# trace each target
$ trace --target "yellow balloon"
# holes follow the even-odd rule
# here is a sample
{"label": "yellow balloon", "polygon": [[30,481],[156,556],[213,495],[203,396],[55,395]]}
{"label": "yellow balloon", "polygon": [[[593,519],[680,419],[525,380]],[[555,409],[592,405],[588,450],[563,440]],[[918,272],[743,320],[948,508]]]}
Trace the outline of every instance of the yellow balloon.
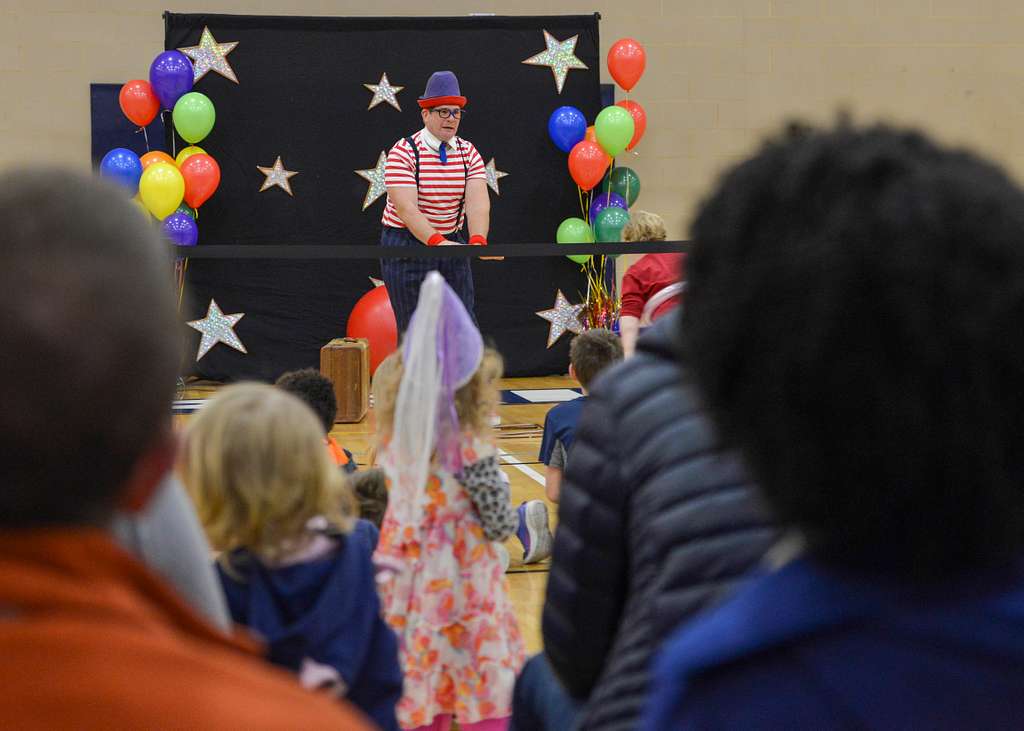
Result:
{"label": "yellow balloon", "polygon": [[165,162],[161,162],[150,165],[143,173],[139,185],[139,194],[145,206],[157,219],[161,221],[176,210],[182,201],[185,187],[184,180],[180,172],[175,166]]}
{"label": "yellow balloon", "polygon": [[149,210],[143,202],[138,194],[132,198],[132,203],[136,205],[141,212],[147,219],[151,220],[151,214]]}
{"label": "yellow balloon", "polygon": [[206,152],[203,148],[196,146],[189,146],[180,151],[175,159],[175,163],[179,168],[186,159],[191,156],[197,154],[206,154]]}

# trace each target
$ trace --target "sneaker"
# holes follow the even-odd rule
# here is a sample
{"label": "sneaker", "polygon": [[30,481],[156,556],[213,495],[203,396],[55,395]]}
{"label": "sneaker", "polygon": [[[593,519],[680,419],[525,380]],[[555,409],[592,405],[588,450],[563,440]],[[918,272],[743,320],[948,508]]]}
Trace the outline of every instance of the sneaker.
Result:
{"label": "sneaker", "polygon": [[501,563],[503,572],[508,572],[510,565],[510,555],[507,548],[502,543],[495,543],[494,547],[498,555],[499,561]]}
{"label": "sneaker", "polygon": [[523,563],[535,563],[550,557],[553,544],[553,537],[549,527],[549,522],[547,505],[542,500],[531,500],[522,503],[518,508],[519,522],[517,536],[523,547]]}

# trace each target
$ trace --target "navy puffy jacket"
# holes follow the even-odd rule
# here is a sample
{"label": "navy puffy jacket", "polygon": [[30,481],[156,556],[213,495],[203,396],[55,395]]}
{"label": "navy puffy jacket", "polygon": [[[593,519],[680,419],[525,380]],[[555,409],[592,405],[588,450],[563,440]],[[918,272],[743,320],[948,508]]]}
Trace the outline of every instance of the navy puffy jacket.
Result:
{"label": "navy puffy jacket", "polygon": [[767,511],[734,454],[722,452],[698,402],[694,389],[679,366],[675,346],[679,311],[662,318],[640,339],[636,356],[598,376],[582,414],[561,485],[559,520],[543,618],[544,649],[563,684],[574,697],[587,699],[582,722],[585,729],[635,729],[648,691],[650,659],[661,643],[680,622],[733,590],[739,580],[756,567],[777,535]]}

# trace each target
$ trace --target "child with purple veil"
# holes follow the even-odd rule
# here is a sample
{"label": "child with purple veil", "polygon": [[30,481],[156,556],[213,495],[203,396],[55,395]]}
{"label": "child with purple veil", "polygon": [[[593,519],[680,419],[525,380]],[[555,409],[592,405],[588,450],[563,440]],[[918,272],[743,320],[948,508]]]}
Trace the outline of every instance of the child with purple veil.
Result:
{"label": "child with purple veil", "polygon": [[483,347],[482,338],[460,299],[436,271],[425,278],[402,349],[383,363],[375,375],[374,386],[380,445],[379,463],[386,471],[390,493],[375,559],[382,568],[379,585],[385,618],[399,636],[405,688],[397,711],[403,729],[447,731],[455,717],[463,731],[503,731],[507,726],[514,680],[524,660],[524,648],[509,596],[503,566],[494,543],[510,536],[519,524],[506,481],[502,480],[490,426],[502,366],[499,354]]}

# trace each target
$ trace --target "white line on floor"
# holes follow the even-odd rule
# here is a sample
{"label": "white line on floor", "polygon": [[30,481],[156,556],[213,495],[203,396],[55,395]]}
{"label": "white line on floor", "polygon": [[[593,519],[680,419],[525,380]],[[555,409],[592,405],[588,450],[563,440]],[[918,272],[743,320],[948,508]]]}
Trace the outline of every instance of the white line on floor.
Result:
{"label": "white line on floor", "polygon": [[498,449],[498,454],[501,460],[528,476],[541,485],[545,485],[545,480],[543,475],[527,465],[521,464],[518,459],[501,449]]}

